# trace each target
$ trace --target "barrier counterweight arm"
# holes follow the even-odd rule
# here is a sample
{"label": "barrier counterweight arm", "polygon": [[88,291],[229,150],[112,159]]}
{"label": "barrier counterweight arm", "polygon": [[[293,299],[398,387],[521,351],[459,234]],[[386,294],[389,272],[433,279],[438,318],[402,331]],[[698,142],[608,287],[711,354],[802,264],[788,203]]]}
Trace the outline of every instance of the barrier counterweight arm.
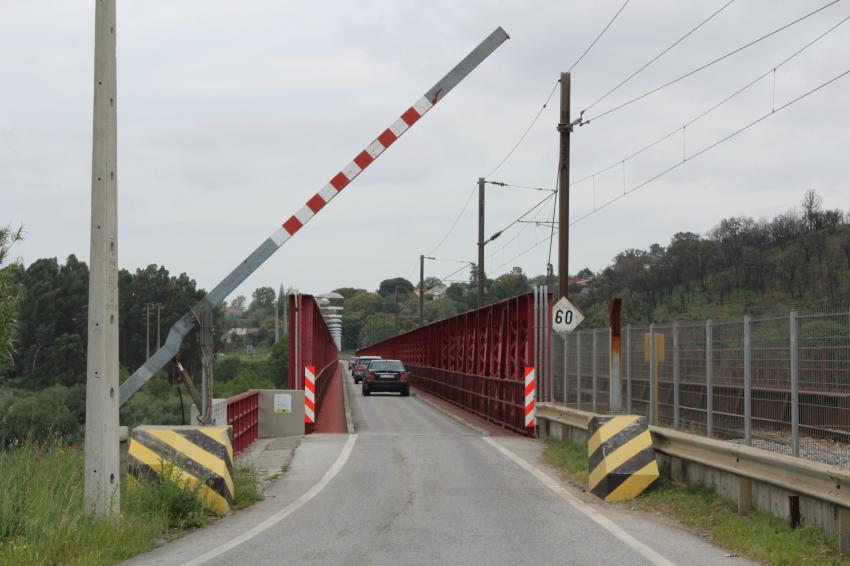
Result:
{"label": "barrier counterweight arm", "polygon": [[304,205],[205,296],[203,300],[173,325],[164,344],[137,370],[120,387],[118,404],[122,405],[160,369],[177,355],[182,341],[195,325],[196,315],[219,304],[237,287],[380,155],[492,53],[510,36],[500,27],[493,32],[385,130],[319,191],[312,196]]}

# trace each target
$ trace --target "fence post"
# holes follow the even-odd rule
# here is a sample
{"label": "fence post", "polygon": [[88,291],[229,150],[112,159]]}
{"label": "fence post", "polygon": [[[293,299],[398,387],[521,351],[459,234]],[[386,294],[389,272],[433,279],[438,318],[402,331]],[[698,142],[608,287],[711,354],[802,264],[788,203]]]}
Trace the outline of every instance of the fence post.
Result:
{"label": "fence post", "polygon": [[576,361],[577,383],[577,408],[581,410],[581,399],[582,395],[581,380],[581,333],[580,331],[576,333]]}
{"label": "fence post", "polygon": [[656,403],[657,402],[656,395],[657,377],[655,373],[656,356],[655,353],[655,323],[650,323],[649,334],[649,396],[649,402],[648,413],[650,425],[658,425],[658,419]]}
{"label": "fence post", "polygon": [[679,324],[676,320],[673,324],[673,379],[674,397],[673,401],[674,407],[674,429],[678,430],[680,427],[680,370],[679,339]]}
{"label": "fence post", "polygon": [[629,323],[626,330],[626,375],[627,413],[631,414],[632,391],[631,374],[631,326]]}
{"label": "fence post", "polygon": [[712,319],[706,320],[706,434],[709,438],[713,436],[713,352]]}
{"label": "fence post", "polygon": [[592,411],[595,412],[597,411],[597,329],[593,329],[592,338]]}
{"label": "fence post", "polygon": [[752,346],[751,323],[751,318],[748,313],[744,318],[744,333],[743,337],[744,341],[744,431],[745,441],[747,445],[752,445]]}
{"label": "fence post", "polygon": [[798,333],[797,310],[791,310],[789,319],[790,355],[791,415],[792,443],[792,455],[798,458],[800,453],[799,422],[799,358]]}

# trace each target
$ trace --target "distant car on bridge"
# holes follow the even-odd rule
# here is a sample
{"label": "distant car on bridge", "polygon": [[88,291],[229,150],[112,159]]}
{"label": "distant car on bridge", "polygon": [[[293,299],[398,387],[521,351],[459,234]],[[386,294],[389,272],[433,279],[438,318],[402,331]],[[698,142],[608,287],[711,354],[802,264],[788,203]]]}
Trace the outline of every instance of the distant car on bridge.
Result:
{"label": "distant car on bridge", "polygon": [[371,360],[368,364],[362,386],[362,395],[369,396],[372,392],[389,391],[397,391],[403,396],[409,396],[409,385],[408,380],[409,374],[403,364],[400,360],[388,360],[378,359],[376,360]]}
{"label": "distant car on bridge", "polygon": [[362,356],[355,358],[352,374],[355,383],[361,383],[366,373],[368,363],[372,360],[376,360],[381,359],[380,356]]}

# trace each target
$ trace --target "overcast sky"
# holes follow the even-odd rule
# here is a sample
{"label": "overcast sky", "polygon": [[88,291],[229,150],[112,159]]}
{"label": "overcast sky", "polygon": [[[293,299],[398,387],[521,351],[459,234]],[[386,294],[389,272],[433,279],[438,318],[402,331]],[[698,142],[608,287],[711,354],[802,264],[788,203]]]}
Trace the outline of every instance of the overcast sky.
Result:
{"label": "overcast sky", "polygon": [[[622,0],[380,2],[120,0],[118,9],[119,265],[132,270],[153,263],[193,276],[201,287],[211,288],[456,63],[500,24],[512,37],[259,269],[237,292],[247,294],[259,285],[286,285],[317,294],[340,286],[374,287],[392,275],[417,279],[419,253],[455,260],[476,260],[477,208],[474,197],[449,238],[437,249],[480,177],[491,171],[519,138],[558,80],[622,4]],[[24,262],[73,254],[88,262],[94,1],[0,0],[0,225],[25,225],[26,241],[15,249]],[[603,268],[621,249],[667,242],[676,231],[706,232],[723,216],[771,217],[796,205],[807,188],[821,193],[826,207],[850,210],[850,75],[580,222],[571,231],[571,270]],[[575,180],[618,161],[646,143],[673,130],[786,58],[850,13],[850,0],[846,0],[696,75],[577,130],[572,137],[572,176]],[[629,189],[738,128],[850,68],[849,21],[775,72],[751,89],[652,150],[572,189],[572,217],[578,218],[617,195]],[[572,110],[579,111],[727,1],[633,0],[572,74]],[[820,6],[828,0],[739,0],[590,112],[589,117],[678,76]],[[553,188],[558,142],[557,93],[523,144],[490,179]],[[549,233],[546,228],[522,224],[488,246],[487,275],[493,278],[517,265],[531,275],[545,272],[547,244],[513,259]],[[545,193],[487,188],[487,235],[509,223]],[[425,275],[446,276],[461,264],[428,261]]]}

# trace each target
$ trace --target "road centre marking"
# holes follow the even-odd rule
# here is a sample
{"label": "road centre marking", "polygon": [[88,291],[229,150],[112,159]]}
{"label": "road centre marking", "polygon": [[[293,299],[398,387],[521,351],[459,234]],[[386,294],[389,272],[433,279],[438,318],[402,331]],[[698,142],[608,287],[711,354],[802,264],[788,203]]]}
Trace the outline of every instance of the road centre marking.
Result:
{"label": "road centre marking", "polygon": [[196,558],[185,563],[185,566],[197,566],[223,554],[267,530],[297,510],[318,495],[340,471],[346,463],[352,451],[358,434],[349,435],[341,452],[331,467],[318,482],[297,499],[267,519],[240,535],[223,544],[218,546]]}
{"label": "road centre marking", "polygon": [[583,502],[577,498],[550,476],[500,444],[491,437],[481,437],[482,439],[522,468],[530,473],[565,501],[581,512],[590,519],[602,527],[626,545],[657,566],[674,566],[674,563],[628,533],[593,507]]}

